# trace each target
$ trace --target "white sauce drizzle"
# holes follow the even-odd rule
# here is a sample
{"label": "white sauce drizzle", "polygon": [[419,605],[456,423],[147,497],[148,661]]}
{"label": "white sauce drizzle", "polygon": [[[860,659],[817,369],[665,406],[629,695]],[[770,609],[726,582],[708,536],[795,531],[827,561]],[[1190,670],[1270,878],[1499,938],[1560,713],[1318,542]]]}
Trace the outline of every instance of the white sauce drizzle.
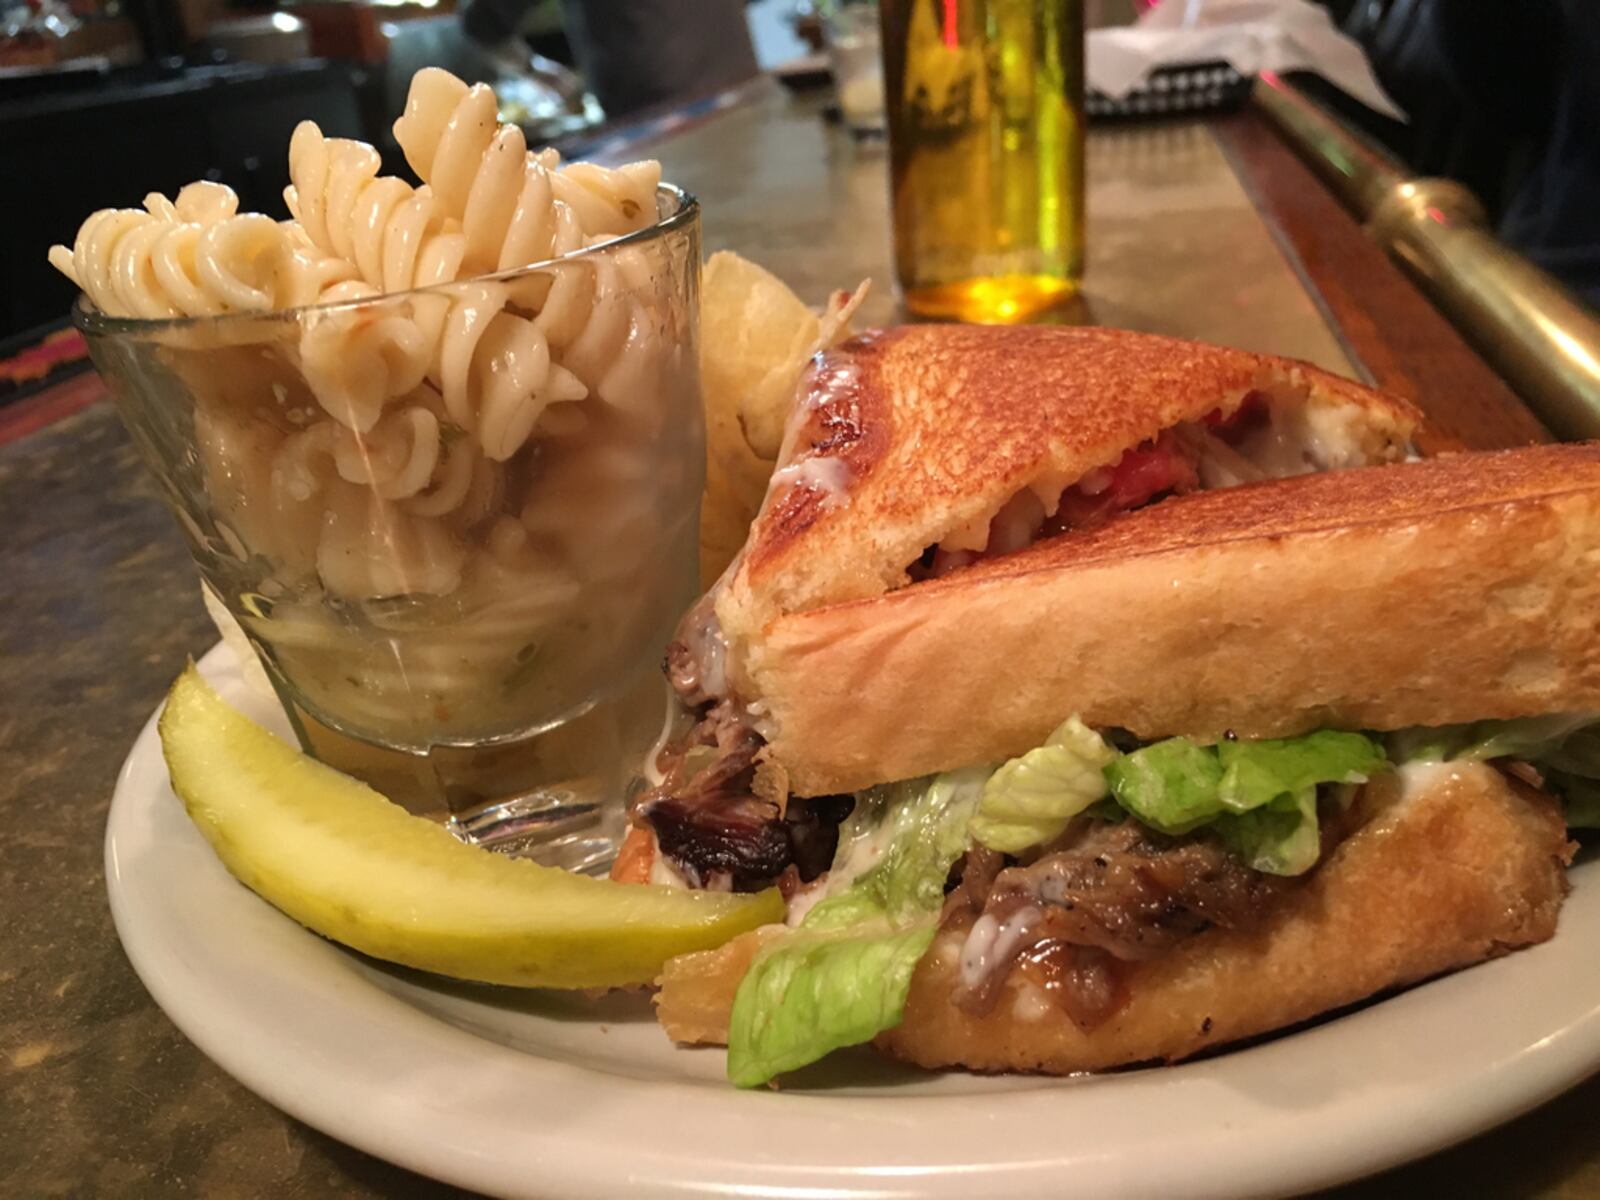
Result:
{"label": "white sauce drizzle", "polygon": [[852,355],[845,351],[818,353],[802,383],[799,396],[789,413],[777,461],[788,463],[794,457],[800,432],[817,411],[834,404],[850,407],[852,417],[857,416],[852,402],[861,380],[861,371]]}
{"label": "white sauce drizzle", "polygon": [[962,947],[960,966],[962,982],[966,987],[976,987],[994,970],[1010,960],[1023,940],[1043,915],[1039,908],[1030,906],[1018,910],[1002,922],[997,922],[992,915],[984,914],[974,923]]}
{"label": "white sauce drizzle", "polygon": [[813,906],[826,897],[841,894],[859,877],[879,862],[893,839],[898,827],[893,819],[884,819],[866,831],[856,833],[852,840],[837,853],[832,869],[816,881],[815,885],[791,898],[785,922],[792,927],[799,925]]}
{"label": "white sauce drizzle", "polygon": [[652,788],[661,786],[666,780],[658,765],[659,757],[675,733],[679,722],[681,705],[676,694],[669,683],[663,680],[666,686],[666,702],[662,728],[646,755],[642,773]]}
{"label": "white sauce drizzle", "polygon": [[821,495],[824,510],[849,503],[848,488],[851,476],[848,464],[842,459],[825,455],[807,458],[779,469],[771,475],[768,494],[773,496],[779,489],[789,486],[801,487]]}
{"label": "white sauce drizzle", "polygon": [[812,908],[828,894],[828,876],[825,874],[799,890],[790,898],[784,922],[791,928],[798,927]]}
{"label": "white sauce drizzle", "polygon": [[651,837],[653,848],[650,870],[647,881],[649,884],[680,889],[690,889],[690,883],[672,864],[666,855],[662,853],[652,832]]}
{"label": "white sauce drizzle", "polygon": [[714,607],[723,583],[720,579],[705,597],[687,614],[678,633],[699,670],[699,686],[705,694],[719,698],[727,696],[729,689],[727,671],[728,646]]}
{"label": "white sauce drizzle", "polygon": [[842,458],[826,455],[814,455],[798,460],[800,435],[814,415],[823,409],[836,408],[843,419],[859,420],[856,397],[863,376],[852,351],[822,351],[815,357],[788,418],[777,461],[787,464],[774,472],[769,481],[766,495],[769,502],[785,486],[799,486],[820,495],[824,510],[847,504],[851,475],[849,466]]}

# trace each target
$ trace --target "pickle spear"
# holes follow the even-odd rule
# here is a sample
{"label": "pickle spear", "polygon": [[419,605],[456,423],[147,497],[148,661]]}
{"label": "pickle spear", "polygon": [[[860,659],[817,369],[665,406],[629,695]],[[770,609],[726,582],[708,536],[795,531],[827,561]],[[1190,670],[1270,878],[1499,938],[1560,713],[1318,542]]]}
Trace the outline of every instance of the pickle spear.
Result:
{"label": "pickle spear", "polygon": [[527,987],[583,988],[649,983],[671,956],[717,946],[743,931],[783,918],[783,903],[776,890],[744,897],[619,883],[578,875],[466,846],[438,824],[410,815],[367,786],[306,756],[227,705],[191,665],[173,685],[158,725],[175,792],[225,865],[239,880],[303,926],[371,956],[460,979]]}

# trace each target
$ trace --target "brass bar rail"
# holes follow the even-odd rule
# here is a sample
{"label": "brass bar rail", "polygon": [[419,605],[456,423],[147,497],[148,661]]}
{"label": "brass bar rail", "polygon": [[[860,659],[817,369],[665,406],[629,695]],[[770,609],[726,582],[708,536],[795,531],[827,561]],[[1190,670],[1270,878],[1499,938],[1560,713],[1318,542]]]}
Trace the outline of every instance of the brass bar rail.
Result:
{"label": "brass bar rail", "polygon": [[1444,179],[1408,178],[1400,164],[1353,136],[1338,121],[1278,77],[1264,72],[1254,90],[1253,103],[1277,126],[1293,149],[1317,171],[1381,246],[1402,265],[1434,303],[1558,436],[1569,439],[1600,438],[1600,323],[1593,312],[1552,277],[1497,241],[1476,198],[1463,186]]}

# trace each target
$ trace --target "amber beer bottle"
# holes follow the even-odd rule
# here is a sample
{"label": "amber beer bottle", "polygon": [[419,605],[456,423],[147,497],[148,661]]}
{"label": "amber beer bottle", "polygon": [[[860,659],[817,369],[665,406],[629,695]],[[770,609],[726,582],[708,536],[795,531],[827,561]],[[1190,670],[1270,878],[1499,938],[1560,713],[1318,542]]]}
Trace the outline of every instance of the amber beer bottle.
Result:
{"label": "amber beer bottle", "polygon": [[1082,274],[1084,237],[1083,123],[1083,0],[880,0],[888,123],[896,269],[905,304],[916,315],[984,322],[1023,321],[1074,295]]}

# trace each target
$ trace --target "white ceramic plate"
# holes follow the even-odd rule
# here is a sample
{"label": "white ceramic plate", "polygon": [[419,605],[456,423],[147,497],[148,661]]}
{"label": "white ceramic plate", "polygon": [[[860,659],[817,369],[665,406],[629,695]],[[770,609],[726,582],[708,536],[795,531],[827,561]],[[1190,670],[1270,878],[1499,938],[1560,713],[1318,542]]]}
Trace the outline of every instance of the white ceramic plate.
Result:
{"label": "white ceramic plate", "polygon": [[[1332,1184],[1435,1150],[1536,1106],[1600,1066],[1600,861],[1581,864],[1555,940],[1276,1040],[1188,1065],[1068,1080],[911,1074],[864,1053],[840,1056],[783,1091],[738,1092],[722,1082],[722,1053],[671,1047],[637,995],[604,1001],[458,985],[379,965],[311,935],[232,880],[191,825],[170,790],[152,718],[136,742],[117,784],[107,835],[108,884],[116,926],[132,963],[159,1004],[200,1048],[240,1081],[295,1117],[361,1149],[437,1178],[502,1196],[583,1197],[706,1195],[1016,1197],[1063,1194],[1191,1197],[1281,1194]],[[249,691],[221,646],[201,666],[226,697],[256,719],[284,728],[272,705]]]}

